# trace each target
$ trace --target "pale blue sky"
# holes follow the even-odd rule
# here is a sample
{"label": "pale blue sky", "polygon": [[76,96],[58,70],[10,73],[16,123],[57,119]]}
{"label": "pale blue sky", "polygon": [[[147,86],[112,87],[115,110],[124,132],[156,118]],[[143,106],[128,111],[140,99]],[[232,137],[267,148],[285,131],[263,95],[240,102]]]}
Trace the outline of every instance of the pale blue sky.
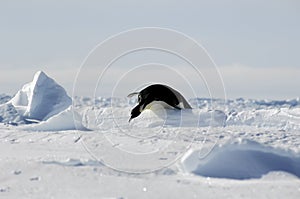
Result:
{"label": "pale blue sky", "polygon": [[35,0],[27,1],[5,0],[0,2],[0,22],[1,26],[0,39],[0,93],[14,94],[22,84],[31,80],[34,72],[38,70],[43,70],[63,85],[70,93],[76,72],[81,63],[92,48],[108,37],[122,31],[137,27],[152,26],[170,28],[184,33],[194,38],[205,47],[220,68],[229,98],[241,97],[250,98],[265,98],[282,99],[300,97],[300,71],[299,51],[300,41],[300,2],[296,0],[266,0],[232,1],[234,0],[188,1],[156,0],[148,1],[133,0],[129,1],[95,1],[63,0],[59,1],[47,0],[43,1]]}

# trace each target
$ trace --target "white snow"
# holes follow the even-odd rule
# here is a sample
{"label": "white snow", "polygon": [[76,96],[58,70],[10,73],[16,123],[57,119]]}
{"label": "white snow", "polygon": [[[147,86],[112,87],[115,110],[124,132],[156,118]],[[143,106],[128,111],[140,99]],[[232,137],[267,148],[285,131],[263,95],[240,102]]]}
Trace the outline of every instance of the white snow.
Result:
{"label": "white snow", "polygon": [[289,173],[298,177],[300,177],[300,155],[295,153],[267,147],[255,142],[248,140],[243,140],[239,143],[228,143],[225,145],[215,147],[208,155],[203,157],[198,155],[202,153],[201,151],[195,150],[191,150],[182,158],[181,163],[184,170],[186,172],[207,177],[237,179],[244,179],[259,178],[273,171],[280,171]]}
{"label": "white snow", "polygon": [[[267,100],[252,100],[242,99],[228,100],[196,98],[190,100],[193,110],[173,110],[157,109],[146,111],[129,123],[130,111],[137,101],[118,98],[98,98],[78,97],[74,99],[73,104],[62,87],[42,72],[38,72],[31,83],[27,84],[9,101],[10,97],[1,95],[0,116],[0,198],[142,198],[300,198],[300,104],[299,99],[277,101]],[[33,121],[38,122],[34,124],[25,124]],[[87,127],[90,131],[85,131]]]}
{"label": "white snow", "polygon": [[83,131],[88,129],[84,127],[81,122],[81,118],[78,113],[72,110],[72,105],[65,110],[51,117],[45,121],[41,121],[40,123],[36,124],[27,125],[23,127],[20,128],[24,130],[43,131],[55,131],[74,130],[81,130]]}

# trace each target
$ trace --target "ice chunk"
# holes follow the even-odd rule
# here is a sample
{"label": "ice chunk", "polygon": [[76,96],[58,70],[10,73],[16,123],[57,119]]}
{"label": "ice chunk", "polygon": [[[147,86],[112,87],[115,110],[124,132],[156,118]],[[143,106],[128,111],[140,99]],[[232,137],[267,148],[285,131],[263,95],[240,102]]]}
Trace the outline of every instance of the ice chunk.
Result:
{"label": "ice chunk", "polygon": [[34,76],[33,81],[24,85],[22,89],[17,92],[17,94],[7,103],[11,103],[24,118],[39,120],[46,120],[64,110],[69,107],[72,103],[71,98],[67,94],[64,88],[57,84],[54,80],[49,77],[42,71],[38,71]]}
{"label": "ice chunk", "polygon": [[14,106],[10,104],[3,104],[1,105],[0,106],[0,122],[10,124],[15,124],[22,123],[24,122],[22,116],[20,116]]}

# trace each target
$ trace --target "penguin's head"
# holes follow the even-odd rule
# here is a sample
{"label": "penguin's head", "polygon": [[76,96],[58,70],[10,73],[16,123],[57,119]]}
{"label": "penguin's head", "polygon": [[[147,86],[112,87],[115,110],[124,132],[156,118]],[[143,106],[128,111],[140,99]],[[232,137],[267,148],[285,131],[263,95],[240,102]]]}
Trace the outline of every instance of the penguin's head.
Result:
{"label": "penguin's head", "polygon": [[133,119],[140,115],[141,113],[145,108],[148,104],[148,103],[146,102],[150,100],[146,100],[149,95],[150,94],[146,94],[140,93],[138,95],[138,105],[132,109],[131,114],[131,118],[130,116],[129,122]]}
{"label": "penguin's head", "polygon": [[130,116],[129,122],[133,119],[140,115],[141,113],[140,107],[142,106],[138,105],[136,107],[132,109],[131,114],[131,118]]}

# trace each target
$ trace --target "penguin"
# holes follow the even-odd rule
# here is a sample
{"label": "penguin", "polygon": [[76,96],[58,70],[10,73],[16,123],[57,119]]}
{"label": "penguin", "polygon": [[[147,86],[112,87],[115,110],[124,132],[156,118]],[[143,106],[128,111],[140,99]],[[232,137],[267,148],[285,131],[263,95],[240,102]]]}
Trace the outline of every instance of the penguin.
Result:
{"label": "penguin", "polygon": [[129,122],[133,119],[137,117],[141,114],[141,112],[147,109],[151,109],[151,106],[156,103],[163,105],[163,107],[167,108],[171,108],[179,110],[184,109],[192,109],[192,108],[185,98],[177,91],[174,89],[166,85],[158,84],[154,84],[145,88],[139,92],[135,92],[128,95],[127,97],[131,97],[135,95],[138,95],[138,105],[133,108],[131,112],[131,116],[129,120]]}

